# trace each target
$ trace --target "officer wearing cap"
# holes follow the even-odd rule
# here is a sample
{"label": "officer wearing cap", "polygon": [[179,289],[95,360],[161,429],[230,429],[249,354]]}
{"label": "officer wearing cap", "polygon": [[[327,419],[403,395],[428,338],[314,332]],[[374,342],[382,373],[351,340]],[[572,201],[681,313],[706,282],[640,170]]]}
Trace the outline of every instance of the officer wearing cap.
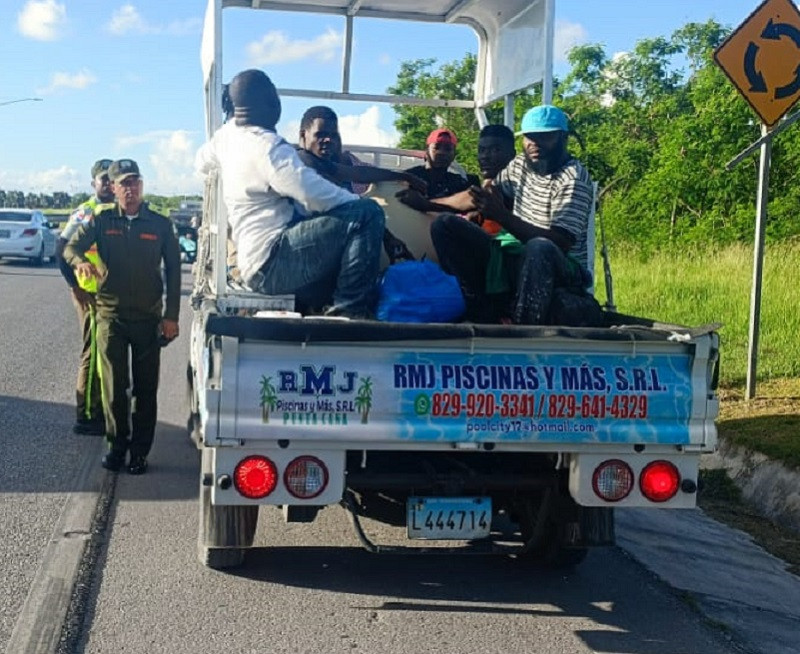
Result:
{"label": "officer wearing cap", "polygon": [[410,168],[406,172],[424,180],[428,185],[427,198],[431,200],[448,196],[467,189],[472,184],[479,184],[479,179],[472,177],[466,179],[458,174],[450,172],[448,169],[455,159],[458,139],[453,131],[445,128],[439,128],[431,131],[426,139],[426,146],[423,165]]}
{"label": "officer wearing cap", "polygon": [[432,224],[431,234],[442,268],[459,278],[472,304],[481,304],[487,292],[496,292],[506,284],[512,287],[514,301],[509,310],[511,320],[518,324],[589,324],[598,319],[599,305],[584,290],[591,285],[591,274],[586,267],[588,257],[586,239],[594,187],[587,171],[567,150],[568,118],[562,110],[552,105],[541,105],[530,109],[524,114],[518,136],[523,136],[523,153],[515,157],[495,178],[492,184],[469,190],[480,215],[498,222],[509,236],[500,245],[480,232],[477,226],[451,215],[442,215]]}
{"label": "officer wearing cap", "polygon": [[[147,468],[147,457],[153,442],[157,415],[157,396],[160,356],[160,342],[167,343],[178,336],[181,272],[179,245],[170,220],[151,210],[142,200],[143,183],[137,163],[130,159],[119,159],[109,166],[109,175],[118,206],[100,212],[91,223],[82,224],[66,246],[63,256],[79,275],[92,276],[97,280],[96,308],[98,353],[109,451],[103,458],[102,466],[116,472],[125,464],[125,457],[129,452],[128,471],[132,474],[143,474]],[[100,259],[98,265],[91,262],[85,253],[96,243]],[[131,376],[133,380],[133,410],[130,414],[128,394]],[[166,286],[166,304],[163,299],[162,262]],[[132,370],[128,370],[129,352]]]}
{"label": "officer wearing cap", "polygon": [[[91,168],[92,186],[95,195],[73,211],[60,235],[57,245],[57,256],[61,273],[71,290],[71,296],[77,312],[82,341],[82,345],[76,383],[76,421],[72,429],[76,434],[103,435],[105,430],[98,373],[94,305],[97,286],[94,277],[77,277],[62,255],[65,245],[82,224],[91,221],[98,212],[114,206],[114,197],[108,176],[108,169],[111,159],[99,159]],[[93,243],[85,257],[96,266],[98,262],[97,248]]]}

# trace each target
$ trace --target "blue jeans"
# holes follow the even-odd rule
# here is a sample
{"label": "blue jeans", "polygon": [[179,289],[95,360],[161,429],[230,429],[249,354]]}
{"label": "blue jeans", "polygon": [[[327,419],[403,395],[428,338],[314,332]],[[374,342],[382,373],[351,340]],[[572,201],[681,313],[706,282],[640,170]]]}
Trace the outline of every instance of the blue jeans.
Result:
{"label": "blue jeans", "polygon": [[321,215],[316,215],[289,225],[285,230],[260,271],[261,280],[254,280],[256,291],[266,294],[295,294],[297,302],[308,306],[320,306],[329,302],[331,287],[333,304],[328,314],[363,317],[373,312],[385,220],[384,211],[371,199],[360,199],[339,206]]}

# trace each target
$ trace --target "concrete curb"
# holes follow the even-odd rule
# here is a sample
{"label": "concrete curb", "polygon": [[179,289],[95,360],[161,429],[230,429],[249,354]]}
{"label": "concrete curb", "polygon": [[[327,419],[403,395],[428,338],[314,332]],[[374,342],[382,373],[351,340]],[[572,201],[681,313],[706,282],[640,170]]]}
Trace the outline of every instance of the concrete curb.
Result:
{"label": "concrete curb", "polygon": [[725,469],[730,477],[742,491],[743,497],[758,510],[760,514],[781,525],[800,533],[800,472],[792,470],[760,453],[750,451],[732,444],[725,439],[720,439],[718,452],[702,456],[701,468],[710,469]]}
{"label": "concrete curb", "polygon": [[83,554],[91,536],[93,520],[98,503],[110,481],[110,476],[99,465],[99,460],[106,448],[105,438],[91,438],[91,446],[87,441],[87,448],[76,478],[76,491],[71,493],[66,500],[51,537],[44,551],[42,559],[7,645],[5,654],[52,654],[58,647],[63,625],[70,606],[74,585],[78,575]]}

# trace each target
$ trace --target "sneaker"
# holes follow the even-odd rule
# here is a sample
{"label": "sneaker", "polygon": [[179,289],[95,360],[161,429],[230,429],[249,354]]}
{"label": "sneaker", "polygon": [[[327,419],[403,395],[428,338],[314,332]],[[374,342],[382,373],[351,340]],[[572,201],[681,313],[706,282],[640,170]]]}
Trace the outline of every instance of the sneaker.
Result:
{"label": "sneaker", "polygon": [[148,466],[146,458],[142,456],[132,456],[129,463],[128,468],[128,472],[132,475],[140,475],[145,473]]}
{"label": "sneaker", "polygon": [[124,455],[113,451],[110,451],[102,457],[101,462],[102,467],[113,472],[118,472],[124,463]]}

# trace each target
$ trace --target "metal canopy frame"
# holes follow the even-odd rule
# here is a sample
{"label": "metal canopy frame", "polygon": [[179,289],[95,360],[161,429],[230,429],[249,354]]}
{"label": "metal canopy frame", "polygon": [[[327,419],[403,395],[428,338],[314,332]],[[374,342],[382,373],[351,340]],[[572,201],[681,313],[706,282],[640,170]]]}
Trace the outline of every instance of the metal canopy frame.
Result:
{"label": "metal canopy frame", "polygon": [[[482,107],[501,98],[506,98],[506,123],[513,122],[513,94],[541,80],[543,101],[548,103],[552,96],[552,76],[555,0],[320,0],[316,2],[305,0],[209,0],[203,37],[203,72],[207,86],[214,67],[217,76],[221,75],[221,22],[223,9],[236,8],[323,14],[340,16],[345,19],[345,28],[341,78],[341,89],[337,91],[285,88],[278,89],[281,96],[472,109],[478,112],[479,122],[484,123]],[[433,99],[392,95],[351,93],[350,86],[353,34],[353,20],[374,18],[445,24],[461,24],[471,27],[478,39],[478,66],[475,83],[475,96],[473,100]],[[221,124],[221,114],[211,121],[209,135]],[[221,78],[213,85],[221,87]]]}

